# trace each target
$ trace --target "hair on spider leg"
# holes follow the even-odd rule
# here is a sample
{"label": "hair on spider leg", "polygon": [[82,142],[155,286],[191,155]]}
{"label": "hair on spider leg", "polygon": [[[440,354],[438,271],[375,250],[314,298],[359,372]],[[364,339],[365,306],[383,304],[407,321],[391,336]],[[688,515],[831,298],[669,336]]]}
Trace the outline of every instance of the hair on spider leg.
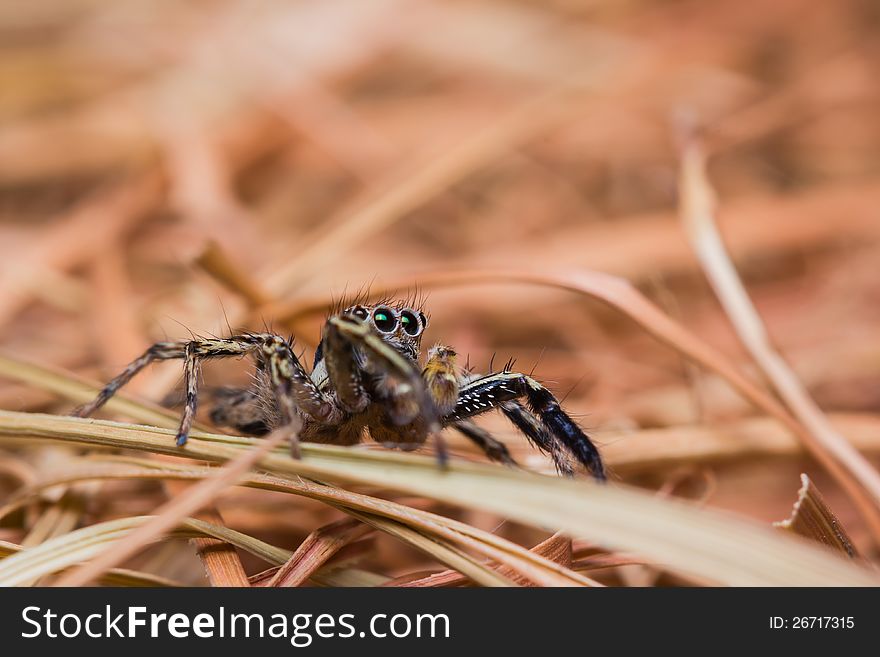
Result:
{"label": "hair on spider leg", "polygon": [[225,324],[229,335],[233,335],[235,333],[232,328],[230,324],[228,315],[226,311],[225,305],[222,299],[218,294],[218,302],[221,308],[221,311],[223,315]]}
{"label": "hair on spider leg", "polygon": [[582,375],[568,390],[564,395],[562,395],[559,399],[560,404],[563,404],[571,394],[584,380],[586,375]]}
{"label": "hair on spider leg", "polygon": [[546,351],[546,347],[542,347],[538,357],[535,362],[532,368],[529,372],[529,377],[533,376],[535,371],[537,368]]}
{"label": "hair on spider leg", "polygon": [[[197,340],[199,336],[197,336],[190,327],[184,324],[184,323],[170,315],[164,315],[164,317],[179,325],[185,332],[189,333],[192,340]],[[166,339],[165,341],[168,341],[168,335],[167,331],[163,329],[163,334]]]}

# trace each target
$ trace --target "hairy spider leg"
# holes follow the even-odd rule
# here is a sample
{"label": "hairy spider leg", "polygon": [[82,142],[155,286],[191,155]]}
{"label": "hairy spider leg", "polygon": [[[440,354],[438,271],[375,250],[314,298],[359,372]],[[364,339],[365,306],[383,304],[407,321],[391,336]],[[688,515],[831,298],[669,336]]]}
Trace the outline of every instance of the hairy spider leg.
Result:
{"label": "hairy spider leg", "polygon": [[261,396],[258,391],[252,388],[239,388],[226,386],[212,390],[212,397],[215,404],[212,408],[210,413],[211,421],[216,425],[229,427],[249,435],[264,435],[270,432],[270,424],[266,409],[262,403]]}
{"label": "hairy spider leg", "polygon": [[542,385],[527,375],[514,372],[504,371],[469,380],[462,388],[454,412],[445,418],[450,423],[478,415],[497,408],[506,402],[524,398],[528,406],[546,427],[552,436],[559,440],[593,475],[598,480],[606,480],[605,470],[598,450],[588,437],[562,409],[557,399]]}
{"label": "hairy spider leg", "polygon": [[196,347],[191,341],[184,346],[184,377],[185,401],[183,413],[176,437],[176,442],[178,446],[184,445],[190,432],[196,415],[198,400],[198,376],[199,360],[196,354]]}
{"label": "hairy spider leg", "polygon": [[365,386],[355,353],[355,341],[350,336],[344,335],[337,322],[327,321],[323,329],[320,350],[322,354],[327,371],[327,375],[336,393],[338,402],[343,409],[351,413],[359,413],[366,409],[370,402],[370,398]]}
{"label": "hairy spider leg", "polygon": [[554,437],[544,425],[517,400],[500,403],[501,411],[518,430],[526,436],[529,441],[539,449],[551,456],[559,474],[570,477],[575,474],[565,447],[558,439]]}
{"label": "hairy spider leg", "polygon": [[[404,425],[420,417],[424,419],[427,436],[434,436],[439,463],[444,466],[448,461],[448,454],[440,433],[440,414],[416,364],[381,339],[369,325],[351,317],[339,315],[329,319],[325,325],[324,336],[327,341],[324,357],[328,365],[328,375],[332,377],[330,362],[335,358],[329,351],[334,340],[347,341],[351,346],[361,349],[365,356],[364,371],[371,375],[384,375],[386,388],[384,392],[388,397],[392,419],[397,424]],[[334,386],[340,383],[330,378]]]}
{"label": "hairy spider leg", "polygon": [[[400,404],[400,409],[408,409],[407,414],[394,418],[397,423],[404,424],[410,422],[420,415],[427,419],[429,433],[440,430],[439,415],[422,377],[415,363],[384,342],[367,324],[340,316],[329,318],[324,332],[327,337],[337,337],[364,351],[367,357],[364,368],[367,374],[376,375],[380,374],[393,377],[397,382],[393,391],[395,395],[413,399],[413,404]],[[336,359],[325,351],[325,358]],[[331,379],[334,386],[343,383]],[[328,374],[332,369],[328,363]],[[331,340],[328,347],[333,345]]]}
{"label": "hairy spider leg", "polygon": [[328,421],[335,408],[311,380],[293,352],[290,344],[282,337],[272,334],[243,334],[226,338],[199,339],[156,343],[128,365],[123,372],[112,380],[101,390],[93,401],[74,410],[73,415],[85,417],[96,411],[139,372],[152,362],[180,358],[185,360],[184,369],[186,402],[176,439],[178,445],[185,445],[194,418],[197,405],[197,375],[199,362],[204,359],[227,357],[240,357],[251,354],[256,355],[267,369],[275,397],[286,424],[294,423],[296,409],[318,421]]}
{"label": "hairy spider leg", "polygon": [[490,460],[496,461],[507,465],[516,467],[518,465],[510,454],[506,445],[494,437],[487,431],[469,420],[461,420],[450,425],[462,434],[483,450]]}

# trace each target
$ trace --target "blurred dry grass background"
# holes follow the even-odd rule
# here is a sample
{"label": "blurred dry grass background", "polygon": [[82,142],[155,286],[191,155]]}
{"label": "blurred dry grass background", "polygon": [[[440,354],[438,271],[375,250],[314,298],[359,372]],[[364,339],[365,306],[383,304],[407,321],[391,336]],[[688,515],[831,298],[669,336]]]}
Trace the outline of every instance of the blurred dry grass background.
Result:
{"label": "blurred dry grass background", "polygon": [[[880,454],[880,121],[880,6],[870,0],[674,1],[581,2],[392,0],[126,2],[6,0],[0,7],[0,346],[4,355],[105,381],[154,340],[266,325],[295,336],[310,358],[327,303],[348,289],[422,286],[433,321],[425,339],[453,345],[481,370],[495,353],[549,383],[604,449],[616,481],[745,515],[766,524],[788,517],[806,471],[864,558],[877,556],[868,526],[840,485],[779,426],[738,396],[718,375],[697,367],[617,311],[570,291],[512,281],[433,285],[464,271],[602,271],[626,278],[666,313],[764,384],[707,282],[678,216],[681,120],[699,126],[719,207],[718,226],[772,340],[820,408],[875,465]],[[51,496],[0,518],[0,541],[27,547],[98,522],[150,513],[185,486],[132,479],[79,488],[74,514]],[[378,490],[404,504],[450,516],[528,547],[550,540],[543,551],[605,585],[684,584],[692,580],[583,540],[571,543],[490,512]],[[231,488],[205,514],[229,528],[294,552],[313,531],[345,517],[321,502],[250,488]],[[374,583],[442,570],[443,566],[389,532],[370,533],[344,521],[325,531],[349,544],[336,558],[352,579],[311,583]],[[74,456],[69,448],[11,444],[0,446],[0,503]],[[190,545],[177,541],[152,546],[126,565],[189,585],[207,581]],[[73,404],[40,384],[0,379],[0,409],[66,413]],[[126,388],[140,398],[160,402],[178,387],[182,368],[178,362],[156,365]],[[531,469],[548,469],[548,463],[498,417],[485,420]],[[249,366],[235,361],[205,366],[207,385],[246,381]],[[239,553],[247,576],[267,567],[251,554]],[[480,459],[473,449],[449,436],[457,458]]]}

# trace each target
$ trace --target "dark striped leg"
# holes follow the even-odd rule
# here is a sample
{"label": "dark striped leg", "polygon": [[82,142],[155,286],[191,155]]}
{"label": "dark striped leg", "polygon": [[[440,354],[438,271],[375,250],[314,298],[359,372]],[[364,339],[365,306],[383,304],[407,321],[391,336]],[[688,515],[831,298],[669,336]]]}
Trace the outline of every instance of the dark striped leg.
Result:
{"label": "dark striped leg", "polygon": [[559,474],[570,477],[574,474],[569,454],[564,445],[550,433],[548,429],[518,401],[501,402],[500,407],[503,413],[520,432],[524,434],[531,443],[545,453],[550,455]]}
{"label": "dark striped leg", "polygon": [[562,409],[554,396],[543,386],[532,378],[520,373],[504,371],[469,380],[462,388],[454,412],[443,419],[453,422],[472,417],[497,408],[506,402],[524,399],[528,407],[546,428],[551,436],[557,440],[600,481],[605,479],[605,470],[598,450],[588,437]]}
{"label": "dark striped leg", "polygon": [[512,457],[504,444],[492,436],[489,432],[468,420],[462,420],[453,424],[452,426],[482,449],[491,460],[503,463],[506,465],[517,467],[517,463]]}

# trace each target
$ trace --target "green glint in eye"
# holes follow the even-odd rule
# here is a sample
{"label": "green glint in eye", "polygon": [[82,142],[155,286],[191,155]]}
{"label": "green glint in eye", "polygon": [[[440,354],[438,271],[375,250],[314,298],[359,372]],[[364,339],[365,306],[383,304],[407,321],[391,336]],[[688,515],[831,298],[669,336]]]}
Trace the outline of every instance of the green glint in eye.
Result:
{"label": "green glint in eye", "polygon": [[393,332],[397,325],[397,318],[387,309],[380,308],[374,311],[373,317],[376,328],[383,333],[388,333]]}
{"label": "green glint in eye", "polygon": [[410,310],[405,310],[401,312],[400,320],[404,330],[409,336],[416,336],[421,332],[421,328],[415,315]]}

